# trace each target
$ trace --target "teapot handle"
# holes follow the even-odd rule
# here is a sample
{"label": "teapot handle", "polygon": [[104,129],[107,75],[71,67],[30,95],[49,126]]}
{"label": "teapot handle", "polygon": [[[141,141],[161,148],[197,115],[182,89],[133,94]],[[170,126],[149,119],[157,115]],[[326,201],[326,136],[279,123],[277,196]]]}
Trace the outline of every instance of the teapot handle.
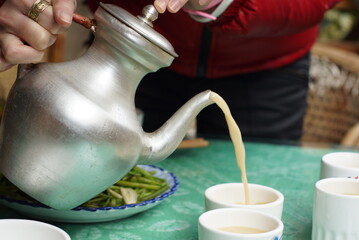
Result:
{"label": "teapot handle", "polygon": [[74,13],[73,16],[73,21],[79,24],[88,29],[89,29],[93,32],[97,31],[96,30],[96,23],[94,19],[91,19],[89,18],[76,13]]}

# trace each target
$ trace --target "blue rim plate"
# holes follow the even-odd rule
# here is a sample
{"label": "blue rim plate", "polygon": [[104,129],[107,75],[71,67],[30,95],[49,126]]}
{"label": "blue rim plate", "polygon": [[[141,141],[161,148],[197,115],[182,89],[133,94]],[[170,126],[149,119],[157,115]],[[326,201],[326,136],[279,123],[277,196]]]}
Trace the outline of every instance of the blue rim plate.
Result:
{"label": "blue rim plate", "polygon": [[147,210],[155,206],[173,194],[177,189],[179,185],[177,177],[173,174],[161,168],[151,165],[137,165],[147,171],[155,171],[154,177],[155,176],[166,180],[170,188],[165,192],[159,196],[142,202],[137,204],[132,204],[113,207],[92,208],[78,207],[71,210],[56,210],[41,204],[37,204],[22,200],[16,200],[0,194],[0,203],[26,216],[37,219],[49,221],[75,223],[85,223],[102,222],[122,219]]}

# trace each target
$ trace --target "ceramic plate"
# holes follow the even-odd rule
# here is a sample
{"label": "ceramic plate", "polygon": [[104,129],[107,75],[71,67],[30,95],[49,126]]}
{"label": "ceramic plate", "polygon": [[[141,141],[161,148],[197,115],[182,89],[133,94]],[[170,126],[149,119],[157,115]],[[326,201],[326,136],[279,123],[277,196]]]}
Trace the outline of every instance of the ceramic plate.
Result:
{"label": "ceramic plate", "polygon": [[155,171],[154,176],[161,178],[166,179],[170,187],[166,192],[155,198],[136,204],[132,204],[115,207],[91,208],[78,207],[71,210],[56,210],[43,205],[31,203],[26,201],[19,201],[0,195],[0,203],[18,212],[35,219],[60,222],[81,223],[102,222],[120,219],[145,211],[155,206],[174,193],[177,189],[179,183],[175,175],[161,168],[149,165],[138,165],[146,171]]}

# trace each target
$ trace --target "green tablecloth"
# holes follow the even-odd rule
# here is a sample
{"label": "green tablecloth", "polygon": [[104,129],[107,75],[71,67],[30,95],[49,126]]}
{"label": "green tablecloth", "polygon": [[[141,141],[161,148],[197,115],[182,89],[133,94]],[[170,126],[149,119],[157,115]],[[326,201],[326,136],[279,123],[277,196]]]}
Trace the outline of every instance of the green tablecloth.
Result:
{"label": "green tablecloth", "polygon": [[[191,240],[198,239],[197,226],[198,217],[204,210],[204,199],[203,194],[206,188],[215,184],[241,181],[240,172],[236,164],[233,146],[230,141],[220,140],[209,140],[209,147],[203,148],[178,150],[167,159],[155,165],[163,168],[175,174],[178,178],[180,185],[176,193],[153,208],[147,211],[125,219],[102,223],[80,224],[58,223],[51,223],[63,229],[71,236],[72,240],[132,240],[151,239]],[[289,240],[310,239],[311,233],[312,201],[313,203],[314,184],[319,178],[321,156],[328,152],[340,150],[335,148],[329,149],[259,143],[245,142],[248,179],[250,183],[261,184],[275,188],[283,193],[285,198],[283,211],[284,235],[283,239]],[[0,206],[0,218],[27,218],[4,206]]]}

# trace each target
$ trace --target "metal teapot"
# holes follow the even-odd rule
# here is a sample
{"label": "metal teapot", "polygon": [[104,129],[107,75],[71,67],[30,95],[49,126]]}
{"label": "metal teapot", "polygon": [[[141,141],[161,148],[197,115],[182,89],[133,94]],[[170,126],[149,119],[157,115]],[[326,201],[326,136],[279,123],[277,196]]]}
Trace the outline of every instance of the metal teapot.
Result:
{"label": "metal teapot", "polygon": [[83,56],[75,60],[59,63],[46,63],[19,66],[18,76],[9,94],[1,124],[0,135],[0,170],[8,179],[33,198],[55,209],[72,209],[93,197],[120,179],[136,164],[149,164],[165,159],[175,150],[185,135],[196,115],[205,107],[213,103],[210,99],[210,90],[200,93],[192,98],[175,113],[166,123],[153,133],[144,132],[136,114],[134,100],[137,87],[142,78],[148,73],[170,65],[177,55],[169,42],[152,28],[151,23],[156,17],[157,12],[152,5],[145,7],[142,16],[136,17],[121,8],[114,5],[101,3],[95,13],[96,29],[94,42]]}

